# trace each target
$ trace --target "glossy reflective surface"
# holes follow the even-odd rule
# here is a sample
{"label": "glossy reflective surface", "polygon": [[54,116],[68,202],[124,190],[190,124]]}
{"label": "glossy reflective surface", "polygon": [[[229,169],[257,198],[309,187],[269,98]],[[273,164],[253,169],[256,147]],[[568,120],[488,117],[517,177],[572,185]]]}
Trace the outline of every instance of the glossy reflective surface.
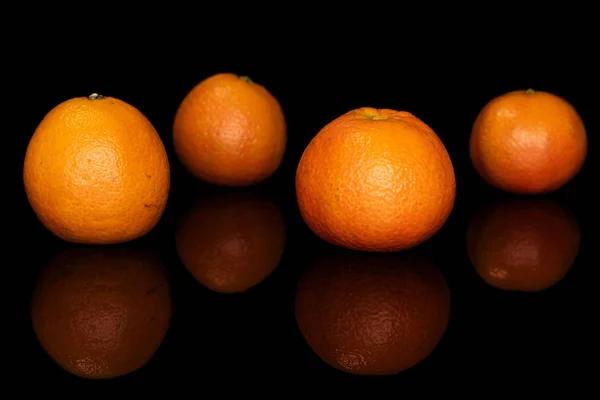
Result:
{"label": "glossy reflective surface", "polygon": [[[506,82],[483,89],[471,83],[472,100],[458,107],[444,90],[429,98],[414,84],[400,96],[398,86],[384,91],[362,83],[351,96],[333,95],[344,87],[343,79],[314,78],[290,82],[256,69],[253,78],[269,86],[280,98],[289,122],[289,146],[282,166],[270,180],[251,188],[229,189],[207,185],[189,176],[175,158],[170,141],[170,128],[176,104],[190,87],[208,73],[187,70],[174,84],[157,83],[161,99],[152,98],[139,78],[123,83],[85,78],[60,91],[57,84],[46,84],[51,97],[37,101],[23,135],[22,150],[41,116],[58,101],[91,90],[113,92],[139,107],[157,127],[169,154],[172,170],[172,188],[167,209],[157,227],[142,239],[116,246],[78,246],[54,238],[38,221],[20,191],[21,228],[10,251],[17,254],[20,273],[15,297],[8,302],[18,311],[19,357],[30,380],[89,385],[112,385],[153,382],[216,382],[222,380],[300,378],[360,379],[360,375],[384,375],[397,382],[420,382],[432,385],[441,380],[492,380],[495,384],[531,376],[559,379],[576,376],[586,369],[581,362],[595,345],[590,328],[595,315],[592,272],[596,263],[590,193],[594,152],[590,150],[590,161],[573,181],[555,193],[543,196],[511,196],[485,185],[474,172],[469,162],[466,138],[474,116],[488,98],[514,86]],[[412,110],[435,129],[452,156],[457,180],[457,199],[449,220],[431,240],[410,251],[386,254],[357,253],[326,244],[307,229],[297,209],[294,190],[295,167],[306,143],[323,125],[349,108],[366,104]],[[586,100],[565,84],[553,88],[570,96],[591,128],[594,120]],[[300,100],[321,87],[323,91],[313,111],[307,112]]]}
{"label": "glossy reflective surface", "polygon": [[[344,377],[372,374],[419,377],[457,375],[457,369],[471,374],[504,373],[512,376],[525,373],[526,368],[565,370],[565,363],[576,362],[578,351],[585,351],[589,308],[583,284],[589,268],[583,220],[579,220],[575,202],[564,199],[526,199],[498,196],[466,213],[466,205],[459,202],[449,222],[432,240],[411,251],[386,254],[358,253],[324,244],[306,228],[288,199],[266,184],[263,189],[221,190],[199,185],[195,193],[174,199],[161,225],[141,240],[119,246],[77,246],[58,241],[32,222],[32,229],[43,250],[27,255],[31,267],[20,297],[21,324],[32,328],[23,335],[34,375],[67,382],[91,383],[77,375],[96,377],[123,375],[112,383],[161,379],[190,379],[199,371],[211,377],[296,373]],[[512,364],[511,372],[501,372],[506,364]],[[76,350],[85,347],[87,358]]]}

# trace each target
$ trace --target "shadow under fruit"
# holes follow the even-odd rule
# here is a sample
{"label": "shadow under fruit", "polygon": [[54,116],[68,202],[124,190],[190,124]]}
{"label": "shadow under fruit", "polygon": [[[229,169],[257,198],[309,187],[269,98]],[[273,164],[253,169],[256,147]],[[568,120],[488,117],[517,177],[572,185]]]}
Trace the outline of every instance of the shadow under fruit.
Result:
{"label": "shadow under fruit", "polygon": [[580,229],[575,216],[557,202],[548,199],[530,198],[509,198],[486,206],[479,210],[470,221],[467,234],[467,248],[469,257],[476,272],[485,282],[494,287],[505,290],[531,292],[547,289],[563,279],[574,264],[580,246]]}
{"label": "shadow under fruit", "polygon": [[144,366],[153,356],[161,344],[170,325],[171,311],[170,288],[165,269],[153,255],[121,247],[103,247],[99,248],[71,248],[54,259],[43,269],[33,293],[31,308],[32,325],[40,344],[52,359],[66,371],[83,378],[112,378],[130,373]]}
{"label": "shadow under fruit", "polygon": [[424,255],[411,251],[407,253],[366,253],[340,252],[320,258],[305,270],[297,288],[295,313],[299,330],[309,346],[325,362],[335,368],[352,374],[371,375],[392,375],[411,368],[429,356],[441,340],[449,322],[451,301],[449,288],[443,274]]}
{"label": "shadow under fruit", "polygon": [[276,269],[282,258],[286,240],[284,218],[278,206],[270,199],[242,190],[234,190],[200,199],[182,216],[176,231],[176,249],[182,263],[198,282],[215,292],[226,293],[243,292],[260,283]]}

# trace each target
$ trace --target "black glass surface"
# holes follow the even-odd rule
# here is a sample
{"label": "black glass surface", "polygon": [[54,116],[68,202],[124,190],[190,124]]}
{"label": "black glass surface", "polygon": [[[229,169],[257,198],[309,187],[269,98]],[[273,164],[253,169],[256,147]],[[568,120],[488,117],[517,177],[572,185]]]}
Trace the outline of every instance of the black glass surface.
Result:
{"label": "black glass surface", "polygon": [[[31,382],[47,381],[87,385],[114,385],[163,381],[235,381],[239,378],[273,379],[277,377],[326,377],[356,381],[362,377],[336,370],[321,359],[306,342],[296,320],[297,287],[310,265],[355,256],[375,264],[381,255],[355,254],[323,242],[310,231],[298,213],[294,184],[296,166],[306,145],[326,123],[351,109],[364,106],[411,111],[434,129],[449,151],[457,179],[457,198],[450,218],[433,238],[414,249],[441,273],[450,291],[450,320],[442,338],[430,355],[411,369],[387,378],[400,382],[431,382],[440,379],[507,381],[534,376],[549,379],[570,379],[579,376],[594,346],[590,323],[596,314],[589,293],[593,284],[591,273],[597,262],[593,257],[591,190],[596,181],[593,172],[597,109],[586,90],[588,75],[534,69],[510,74],[494,73],[491,79],[476,77],[474,66],[429,73],[417,67],[384,65],[348,69],[324,63],[297,69],[288,61],[264,66],[247,61],[206,63],[172,58],[173,66],[163,66],[134,57],[117,69],[107,61],[101,69],[87,70],[38,71],[27,86],[28,111],[18,133],[20,141],[14,164],[21,168],[26,146],[38,123],[51,108],[68,98],[97,93],[121,98],[141,110],[156,127],[168,152],[171,169],[171,190],[166,211],[155,229],[138,240],[118,246],[86,246],[67,243],[53,236],[37,219],[27,201],[22,185],[18,193],[20,222],[9,252],[17,254],[13,266],[21,271],[12,304],[18,311],[20,360],[27,366],[26,375]],[[38,342],[31,323],[32,296],[42,274],[60,254],[108,254],[118,247],[126,253],[140,250],[154,256],[165,267],[172,308],[169,329],[154,355],[142,367],[121,377],[105,380],[82,379],[62,369]],[[282,165],[270,179],[253,187],[231,189],[203,183],[186,172],[172,150],[171,127],[178,104],[195,84],[218,71],[248,75],[279,99],[288,123],[288,145]],[[588,129],[589,145],[587,161],[580,173],[559,191],[543,196],[519,196],[507,194],[485,184],[473,170],[468,153],[468,138],[475,116],[489,99],[505,92],[530,87],[561,95],[576,107]],[[179,227],[193,209],[223,198],[242,204],[256,197],[274,205],[285,221],[285,247],[277,267],[263,280],[240,294],[217,293],[196,280],[182,262],[176,240]],[[574,263],[564,277],[543,290],[529,293],[496,288],[478,274],[468,254],[468,231],[475,216],[493,206],[510,210],[510,203],[519,200],[528,202],[525,207],[536,207],[537,202],[546,201],[569,215],[580,231],[580,242]],[[389,254],[389,260],[402,259],[403,254]]]}

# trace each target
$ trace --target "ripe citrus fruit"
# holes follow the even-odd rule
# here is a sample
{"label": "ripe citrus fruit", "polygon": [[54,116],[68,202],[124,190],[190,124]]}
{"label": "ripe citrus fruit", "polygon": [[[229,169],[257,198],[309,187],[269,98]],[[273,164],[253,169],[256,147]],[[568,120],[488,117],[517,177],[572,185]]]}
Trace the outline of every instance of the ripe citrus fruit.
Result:
{"label": "ripe citrus fruit", "polygon": [[456,192],[453,165],[445,147],[433,130],[418,118],[408,112],[364,107],[350,111],[327,124],[311,141],[305,150],[298,165],[296,177],[296,189],[299,208],[303,218],[311,230],[321,238],[335,245],[355,250],[376,251],[396,251],[416,246],[433,236],[444,224],[453,208]]}
{"label": "ripe citrus fruit", "polygon": [[414,254],[410,251],[401,253],[347,253],[327,255],[321,258],[304,271],[298,286],[296,296],[296,317],[299,329],[307,343],[323,361],[337,369],[354,374],[371,375],[384,375],[395,374],[413,367],[428,357],[437,346],[446,331],[450,315],[450,293],[444,276],[423,254]]}
{"label": "ripe citrus fruit", "polygon": [[477,274],[491,286],[501,289],[515,291],[538,291],[551,287],[563,278],[573,266],[579,249],[580,239],[579,225],[573,214],[556,202],[548,199],[513,199],[495,203],[482,208],[474,215],[469,224],[467,239],[468,254]]}
{"label": "ripe citrus fruit", "polygon": [[285,244],[285,227],[283,217],[280,210],[274,202],[259,195],[237,192],[223,193],[201,199],[189,210],[182,217],[176,231],[176,248],[180,259],[186,268],[201,284],[214,291],[224,293],[242,292],[258,284],[274,271],[282,258]]}
{"label": "ripe citrus fruit", "polygon": [[170,288],[164,268],[154,256],[127,248],[112,247],[70,249],[53,259],[43,270],[38,280],[32,299],[31,314],[34,331],[41,345],[52,359],[65,370],[75,375],[86,378],[111,378],[127,374],[144,366],[153,356],[161,344],[170,325],[171,311]]}
{"label": "ripe citrus fruit", "polygon": [[28,145],[25,157],[23,174],[26,194],[33,209],[40,221],[55,235],[69,242],[93,244],[121,243],[143,236],[157,224],[166,206],[170,185],[170,170],[167,155],[162,142],[154,127],[139,110],[119,99],[95,95],[70,99],[54,107],[39,124]]}
{"label": "ripe citrus fruit", "polygon": [[585,128],[580,116],[571,104],[557,95],[530,89],[506,93],[491,100],[479,113],[474,123],[470,138],[470,155],[475,169],[486,182],[504,191],[525,194],[539,194],[553,191],[561,187],[573,178],[583,166],[587,151],[587,137]]}
{"label": "ripe citrus fruit", "polygon": [[286,124],[283,112],[277,99],[264,87],[246,77],[242,77],[229,73],[218,73],[204,80],[195,86],[182,101],[176,113],[173,129],[174,148],[181,162],[191,174],[204,181],[222,186],[246,186],[260,182],[271,176],[278,168],[283,158],[287,139]]}

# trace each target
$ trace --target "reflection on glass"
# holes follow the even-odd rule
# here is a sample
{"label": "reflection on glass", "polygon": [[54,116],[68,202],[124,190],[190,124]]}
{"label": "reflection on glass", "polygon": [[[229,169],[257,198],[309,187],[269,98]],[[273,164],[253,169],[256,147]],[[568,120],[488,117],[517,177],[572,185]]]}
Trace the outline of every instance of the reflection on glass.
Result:
{"label": "reflection on glass", "polygon": [[236,190],[200,199],[182,218],[176,230],[176,247],[180,260],[187,269],[201,284],[214,291],[224,293],[242,292],[260,283],[276,269],[282,257],[285,244],[285,227],[282,213],[276,204],[271,200],[249,192]]}
{"label": "reflection on glass", "polygon": [[352,374],[373,375],[386,375],[395,374],[410,368],[427,358],[436,347],[445,333],[450,317],[450,292],[444,276],[424,255],[412,250],[408,252],[380,254],[343,251],[320,258],[305,270],[297,288],[296,299],[296,318],[299,329],[307,343],[323,361],[335,368]]}
{"label": "reflection on glass", "polygon": [[574,215],[558,203],[552,200],[537,198],[511,198],[485,206],[474,215],[469,224],[467,236],[467,247],[470,260],[478,275],[491,286],[504,290],[533,292],[542,290],[552,286],[562,279],[573,265],[579,249],[580,237],[580,230]]}
{"label": "reflection on glass", "polygon": [[31,312],[33,328],[41,345],[55,362],[70,373],[86,378],[111,378],[127,374],[144,366],[153,356],[161,344],[170,325],[171,313],[171,302],[169,282],[163,265],[151,254],[136,251],[127,247],[111,247],[72,248],[58,255],[42,271],[33,294]]}

